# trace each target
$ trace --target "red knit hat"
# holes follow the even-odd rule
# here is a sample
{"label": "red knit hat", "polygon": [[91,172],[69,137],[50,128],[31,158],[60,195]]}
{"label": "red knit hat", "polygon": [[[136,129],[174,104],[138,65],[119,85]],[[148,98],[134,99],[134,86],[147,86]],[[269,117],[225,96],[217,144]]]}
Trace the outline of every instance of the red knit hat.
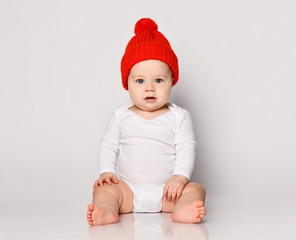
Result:
{"label": "red knit hat", "polygon": [[174,77],[173,86],[177,83],[179,77],[178,60],[168,41],[163,34],[158,31],[158,27],[156,23],[151,19],[147,18],[142,18],[136,23],[134,31],[135,35],[129,42],[126,47],[124,55],[121,61],[121,69],[122,83],[124,88],[128,91],[127,81],[131,68],[137,63],[146,60],[153,59],[162,61],[166,63],[171,69]]}

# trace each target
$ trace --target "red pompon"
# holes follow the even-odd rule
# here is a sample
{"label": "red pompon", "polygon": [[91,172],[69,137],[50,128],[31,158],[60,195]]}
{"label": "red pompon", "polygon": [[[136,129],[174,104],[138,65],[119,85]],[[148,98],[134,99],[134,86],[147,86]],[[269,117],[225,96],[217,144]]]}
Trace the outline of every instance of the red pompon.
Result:
{"label": "red pompon", "polygon": [[136,35],[141,33],[145,30],[156,31],[158,30],[158,26],[157,25],[152,19],[148,18],[144,18],[140,19],[136,24],[135,27],[134,32]]}

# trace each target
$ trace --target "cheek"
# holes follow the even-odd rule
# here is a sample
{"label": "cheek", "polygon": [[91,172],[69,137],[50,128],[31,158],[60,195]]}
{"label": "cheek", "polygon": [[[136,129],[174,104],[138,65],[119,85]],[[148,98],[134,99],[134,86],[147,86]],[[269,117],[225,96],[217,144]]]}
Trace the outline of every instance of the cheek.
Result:
{"label": "cheek", "polygon": [[164,89],[164,93],[168,98],[170,96],[171,90],[172,88],[169,86]]}
{"label": "cheek", "polygon": [[129,89],[129,94],[131,99],[134,101],[136,101],[139,97],[139,95],[137,91],[133,91],[133,89],[131,89],[130,91]]}
{"label": "cheek", "polygon": [[167,93],[167,98],[171,98],[170,97],[171,90],[168,90]]}

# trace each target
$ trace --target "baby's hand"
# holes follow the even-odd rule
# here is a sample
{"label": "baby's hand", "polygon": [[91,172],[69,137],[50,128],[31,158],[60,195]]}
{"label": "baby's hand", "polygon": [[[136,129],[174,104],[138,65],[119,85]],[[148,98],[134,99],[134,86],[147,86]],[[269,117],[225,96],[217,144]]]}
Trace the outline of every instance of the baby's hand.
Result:
{"label": "baby's hand", "polygon": [[104,183],[106,183],[110,185],[113,183],[118,184],[119,182],[116,175],[115,174],[110,172],[106,172],[106,173],[101,174],[99,179],[97,179],[93,187],[94,188],[101,186],[103,186]]}
{"label": "baby's hand", "polygon": [[167,198],[169,201],[173,201],[173,202],[179,199],[182,194],[183,190],[185,186],[188,182],[188,180],[186,177],[179,175],[175,175],[170,179],[169,179],[164,188],[163,193],[163,197]]}

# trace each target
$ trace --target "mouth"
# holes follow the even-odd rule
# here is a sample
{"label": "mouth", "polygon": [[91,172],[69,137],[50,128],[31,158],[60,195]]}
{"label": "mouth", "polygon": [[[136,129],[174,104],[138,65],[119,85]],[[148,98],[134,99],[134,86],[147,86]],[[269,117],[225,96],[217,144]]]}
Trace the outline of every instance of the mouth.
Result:
{"label": "mouth", "polygon": [[155,101],[157,99],[154,97],[147,97],[143,100],[150,101]]}

